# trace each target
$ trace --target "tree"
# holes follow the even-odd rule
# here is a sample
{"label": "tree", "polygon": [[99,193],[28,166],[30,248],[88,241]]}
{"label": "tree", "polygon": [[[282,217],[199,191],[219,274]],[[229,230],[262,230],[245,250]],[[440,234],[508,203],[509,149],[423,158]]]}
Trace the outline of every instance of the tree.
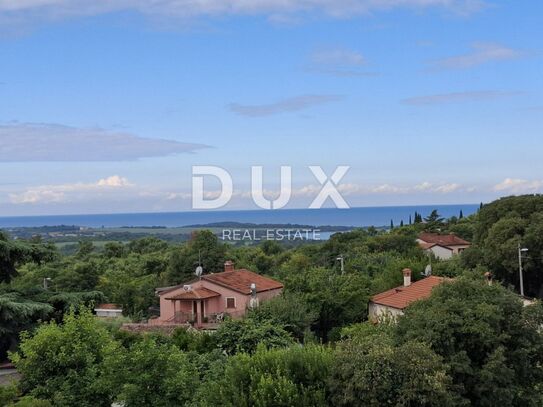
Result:
{"label": "tree", "polygon": [[419,341],[429,344],[434,352],[442,357],[445,363],[450,366],[450,373],[456,390],[467,404],[481,406],[540,406],[543,401],[540,390],[543,379],[543,337],[530,312],[523,308],[522,303],[516,295],[497,284],[489,286],[478,280],[460,279],[453,283],[447,283],[435,288],[430,299],[413,303],[399,320],[396,334],[399,342]]}
{"label": "tree", "polygon": [[435,231],[439,229],[443,224],[444,219],[441,217],[436,209],[434,209],[424,220],[426,223],[426,229],[430,231]]}
{"label": "tree", "polygon": [[463,219],[464,217],[463,212],[464,211],[460,210],[459,217],[459,219]]}
{"label": "tree", "polygon": [[57,255],[56,249],[52,245],[48,245],[40,243],[31,243],[11,240],[4,232],[0,231],[0,283],[4,282],[9,283],[17,274],[17,267],[26,262],[32,262],[40,264],[55,259]]}
{"label": "tree", "polygon": [[77,315],[72,312],[66,314],[62,326],[52,322],[41,325],[33,334],[26,332],[22,333],[19,353],[11,354],[11,359],[22,376],[21,387],[23,391],[34,397],[51,401],[54,406],[110,407],[113,397],[113,391],[103,379],[104,371],[103,361],[118,351],[118,346],[110,337],[107,331],[102,327],[88,310],[83,310]]}
{"label": "tree", "polygon": [[145,254],[156,253],[161,251],[165,251],[168,247],[168,243],[153,236],[148,236],[143,238],[131,241],[128,246],[129,251],[134,253],[141,254]]}
{"label": "tree", "polygon": [[186,280],[194,275],[194,271],[201,261],[205,273],[214,273],[224,271],[224,265],[226,252],[226,248],[225,244],[219,242],[217,236],[208,230],[202,230],[193,233],[193,236],[186,246],[171,253],[168,269],[169,282],[177,284]]}
{"label": "tree", "polygon": [[345,325],[365,320],[367,316],[367,306],[369,298],[369,278],[359,273],[346,273],[342,275],[331,269],[319,268],[311,268],[298,273],[287,276],[285,283],[285,292],[299,297],[307,304],[307,308],[316,313],[318,317],[312,327],[315,333],[325,341],[329,339],[334,339],[334,332],[330,332],[335,328],[338,329]]}
{"label": "tree", "polygon": [[108,258],[120,258],[126,255],[127,250],[124,244],[120,242],[109,242],[105,244],[104,249],[104,255]]}
{"label": "tree", "polygon": [[47,319],[54,310],[50,305],[21,298],[17,293],[8,293],[6,294],[0,294],[0,361],[5,358],[7,350],[14,346],[18,338],[20,332],[31,327],[36,322],[40,319]]}
{"label": "tree", "polygon": [[93,253],[95,248],[93,242],[89,240],[84,240],[86,241],[79,241],[78,243],[78,247],[76,255],[79,258],[85,258],[89,256],[89,255]]}
{"label": "tree", "polygon": [[250,319],[235,320],[231,319],[226,321],[221,324],[214,336],[218,347],[228,354],[232,355],[240,352],[247,353],[254,353],[259,345],[267,348],[286,347],[294,343],[291,335],[280,326],[276,325],[269,321],[258,322],[249,318]]}
{"label": "tree", "polygon": [[[413,341],[395,347],[385,340],[361,343],[351,340],[344,342],[336,354],[329,383],[331,404],[335,406],[364,407],[398,406],[443,407],[456,405],[450,388],[451,380],[447,374],[447,370],[440,357],[433,352],[427,345]],[[378,339],[379,335],[372,338]]]}
{"label": "tree", "polygon": [[390,230],[394,229],[394,223],[392,219],[391,218],[390,225]]}
{"label": "tree", "polygon": [[249,318],[253,319],[259,323],[270,321],[274,324],[279,325],[299,341],[303,341],[305,337],[308,333],[312,324],[317,320],[318,316],[317,312],[309,307],[307,303],[298,295],[290,293],[284,293],[284,294],[269,300],[263,303],[250,314]]}
{"label": "tree", "polygon": [[326,384],[333,359],[330,349],[318,346],[295,347],[285,349],[277,349],[267,350],[261,347],[254,355],[240,354],[230,358],[225,367],[219,366],[219,370],[210,375],[214,379],[203,383],[199,390],[196,400],[196,405],[209,407],[218,405],[231,407],[244,406],[273,407],[288,407],[292,406],[309,407],[326,407]]}
{"label": "tree", "polygon": [[282,252],[283,252],[283,247],[277,242],[273,240],[265,240],[260,246],[265,255],[272,256],[278,254]]}
{"label": "tree", "polygon": [[175,346],[159,343],[151,337],[145,337],[144,339],[136,342],[128,349],[124,349],[108,356],[104,363],[105,376],[103,380],[111,383],[118,393],[115,398],[122,405],[128,407],[144,407],[148,406],[165,407],[187,405],[191,400],[199,384],[199,374],[196,368],[189,360],[188,355]]}
{"label": "tree", "polygon": [[481,252],[483,256],[479,263],[491,269],[496,278],[508,284],[514,285],[518,289],[519,284],[518,269],[518,243],[529,249],[528,257],[523,262],[525,291],[527,295],[543,298],[543,275],[540,271],[543,267],[543,195],[528,195],[503,198],[485,205],[479,212],[474,227],[474,237],[473,242],[476,250]]}

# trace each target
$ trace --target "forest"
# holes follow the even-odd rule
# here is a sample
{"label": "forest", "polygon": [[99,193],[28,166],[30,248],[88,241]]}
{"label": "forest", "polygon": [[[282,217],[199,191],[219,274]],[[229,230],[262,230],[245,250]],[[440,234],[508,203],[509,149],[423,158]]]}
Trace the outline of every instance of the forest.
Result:
{"label": "forest", "polygon": [[[113,402],[125,406],[456,406],[543,406],[543,307],[540,300],[525,308],[519,296],[518,244],[529,249],[523,263],[525,296],[543,298],[543,195],[530,195],[504,198],[481,206],[477,214],[444,219],[435,211],[425,218],[415,213],[412,222],[385,230],[369,228],[334,234],[329,240],[290,247],[269,240],[254,246],[233,246],[222,242],[210,231],[200,230],[186,243],[171,243],[151,236],[125,243],[110,242],[98,248],[90,241],[81,241],[74,255],[62,255],[53,244],[36,237],[16,239],[0,232],[0,360],[10,359],[23,377],[20,382],[0,387],[0,405],[23,406],[111,406]],[[193,278],[195,267],[201,263],[205,273],[222,271],[225,260],[233,260],[237,266],[274,278],[285,284],[282,295],[264,303],[241,320],[226,320],[214,334],[177,328],[171,336],[156,333],[138,334],[120,330],[122,322],[144,321],[157,313],[158,300],[154,288],[178,284]],[[402,284],[402,269],[408,267],[418,280],[430,262],[433,275],[451,277],[451,282],[435,288],[430,298],[412,304],[398,320],[384,320],[378,324],[368,323],[368,303],[371,296]],[[444,262],[428,256],[415,242],[422,231],[455,234],[473,243],[460,255]],[[92,316],[93,305],[103,302],[122,304],[125,317],[105,322]],[[491,273],[494,283],[489,286],[484,273]],[[344,273],[336,258],[344,258]]]}

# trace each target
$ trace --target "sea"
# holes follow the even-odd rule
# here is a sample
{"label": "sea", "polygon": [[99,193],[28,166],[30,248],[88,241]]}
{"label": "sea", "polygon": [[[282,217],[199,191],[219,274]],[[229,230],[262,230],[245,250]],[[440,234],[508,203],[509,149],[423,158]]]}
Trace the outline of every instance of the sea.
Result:
{"label": "sea", "polygon": [[332,208],[310,209],[250,210],[199,211],[150,213],[129,213],[38,216],[0,217],[0,228],[35,227],[47,226],[72,225],[94,228],[131,227],[178,227],[226,222],[231,222],[261,224],[293,224],[313,226],[345,226],[350,227],[389,226],[391,221],[397,226],[401,222],[408,223],[410,214],[413,218],[415,211],[426,217],[435,208],[442,217],[458,216],[462,210],[464,217],[474,213],[479,209],[479,204],[462,204],[456,205],[387,206],[377,207],[356,207],[345,209]]}

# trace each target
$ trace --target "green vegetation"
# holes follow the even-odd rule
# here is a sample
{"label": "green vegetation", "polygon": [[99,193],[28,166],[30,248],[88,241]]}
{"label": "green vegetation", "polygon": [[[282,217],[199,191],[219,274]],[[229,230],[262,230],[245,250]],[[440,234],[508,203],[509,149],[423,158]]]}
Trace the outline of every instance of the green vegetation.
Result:
{"label": "green vegetation", "polygon": [[[198,231],[189,242],[175,245],[152,236],[125,243],[110,241],[98,250],[90,241],[81,241],[72,255],[60,255],[53,246],[38,240],[11,239],[3,233],[0,237],[0,351],[9,354],[23,378],[17,387],[0,387],[0,400],[3,405],[108,406],[114,401],[129,406],[460,406],[543,406],[543,307],[540,302],[524,308],[518,294],[518,244],[530,250],[525,262],[525,290],[528,295],[541,298],[543,291],[543,196],[505,198],[481,207],[479,214],[442,219],[436,211],[425,218],[414,213],[414,222],[387,231],[371,228],[336,234],[326,242],[287,247],[271,241],[248,247],[225,245],[210,231]],[[177,329],[171,336],[130,333],[119,329],[120,323],[96,320],[89,311],[96,302],[119,302],[130,321],[146,320],[156,312],[155,288],[180,283],[191,278],[200,260],[206,273],[221,271],[226,260],[284,282],[284,294],[260,305],[243,320],[226,320],[214,334]],[[416,236],[423,231],[456,234],[474,243],[471,248],[449,262],[431,258],[433,273],[455,279],[435,289],[431,297],[413,304],[400,319],[374,326],[366,321],[370,296],[402,284],[402,268],[409,267],[417,280],[431,259],[416,245]],[[495,282],[489,286],[483,276],[491,271]],[[336,258],[344,258],[344,272]]]}

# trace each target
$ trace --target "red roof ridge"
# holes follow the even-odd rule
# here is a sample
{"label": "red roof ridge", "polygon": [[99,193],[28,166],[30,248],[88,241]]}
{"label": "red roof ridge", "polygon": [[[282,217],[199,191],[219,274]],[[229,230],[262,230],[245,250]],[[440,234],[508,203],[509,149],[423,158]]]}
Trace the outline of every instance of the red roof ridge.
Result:
{"label": "red roof ridge", "polygon": [[250,286],[252,283],[256,284],[257,292],[261,292],[283,288],[283,284],[271,278],[267,277],[243,268],[205,275],[201,279],[208,281],[244,294],[250,294],[251,290]]}
{"label": "red roof ridge", "polygon": [[209,282],[241,293],[247,295],[251,293],[250,285],[253,283],[256,284],[257,292],[261,292],[283,288],[283,284],[278,281],[266,276],[264,276],[244,268],[238,269],[203,275],[200,279],[194,279],[179,285],[154,289],[156,293],[160,296],[181,288],[185,285],[189,285],[201,280],[204,280]]}
{"label": "red roof ridge", "polygon": [[417,281],[408,286],[399,286],[375,295],[370,299],[373,303],[399,309],[404,309],[411,303],[415,301],[429,297],[433,288],[438,285],[446,281],[451,281],[452,279],[444,277],[434,276],[430,276]]}
{"label": "red roof ridge", "polygon": [[418,239],[424,242],[431,244],[436,244],[444,247],[458,245],[470,245],[470,242],[459,237],[453,234],[442,234],[426,232],[419,233]]}
{"label": "red roof ridge", "polygon": [[117,309],[122,310],[122,306],[112,303],[100,303],[102,304],[98,304],[93,308],[96,309]]}
{"label": "red roof ridge", "polygon": [[220,296],[220,293],[214,291],[205,287],[201,287],[197,288],[194,288],[181,293],[176,295],[172,297],[166,297],[167,300],[176,299],[181,300],[204,299]]}

